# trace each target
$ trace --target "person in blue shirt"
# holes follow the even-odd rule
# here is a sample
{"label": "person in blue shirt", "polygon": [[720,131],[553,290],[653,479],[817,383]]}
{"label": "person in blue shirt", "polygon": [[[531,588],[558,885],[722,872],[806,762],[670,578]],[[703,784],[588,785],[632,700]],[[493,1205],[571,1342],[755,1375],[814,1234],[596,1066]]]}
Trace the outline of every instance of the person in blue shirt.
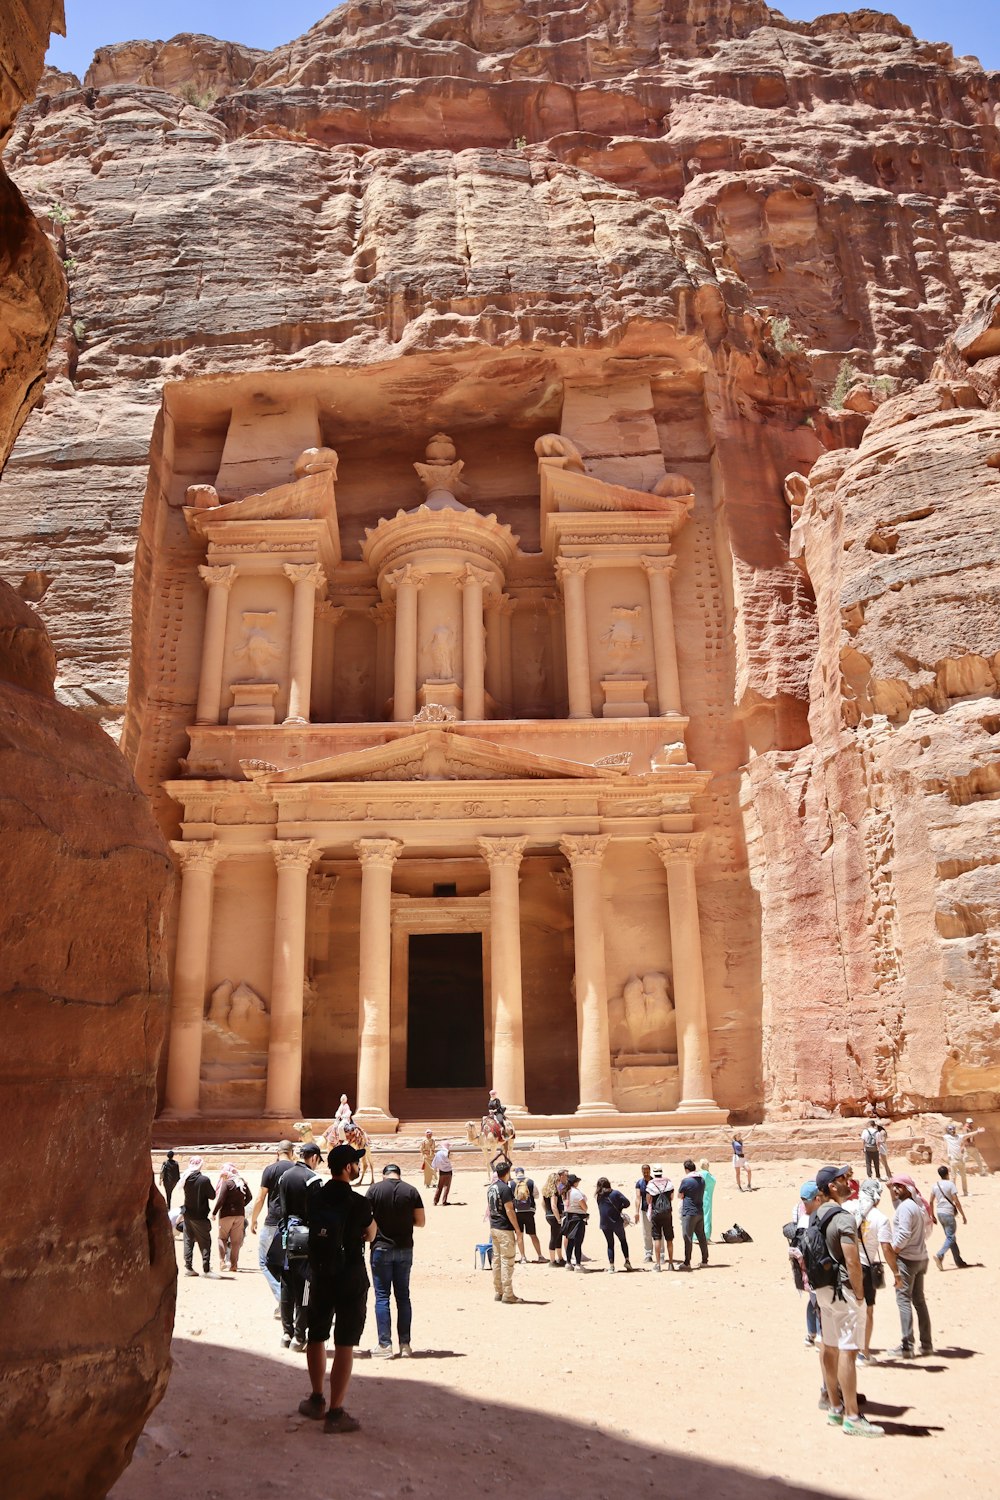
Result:
{"label": "person in blue shirt", "polygon": [[693,1242],[697,1237],[701,1254],[701,1266],[708,1264],[708,1247],[704,1223],[704,1208],[705,1180],[696,1170],[695,1163],[691,1158],[684,1161],[685,1176],[682,1180],[677,1191],[681,1204],[681,1223],[684,1248],[683,1270],[690,1271]]}
{"label": "person in blue shirt", "polygon": [[601,1177],[596,1184],[596,1196],[600,1217],[600,1226],[605,1237],[608,1251],[609,1272],[616,1272],[614,1242],[616,1237],[622,1249],[625,1271],[633,1270],[629,1259],[623,1215],[629,1206],[629,1199],[618,1190],[612,1188],[607,1177]]}

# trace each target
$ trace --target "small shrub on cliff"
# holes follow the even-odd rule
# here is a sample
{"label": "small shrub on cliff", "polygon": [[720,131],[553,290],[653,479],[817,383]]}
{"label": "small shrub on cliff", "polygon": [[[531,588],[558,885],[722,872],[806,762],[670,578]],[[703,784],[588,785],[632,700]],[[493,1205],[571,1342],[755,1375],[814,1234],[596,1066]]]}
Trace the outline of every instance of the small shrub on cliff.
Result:
{"label": "small shrub on cliff", "polygon": [[78,318],[73,321],[72,327],[74,336],[78,344],[83,342],[87,331],[87,326],[83,319]]}
{"label": "small shrub on cliff", "polygon": [[830,406],[834,409],[839,410],[843,408],[846,397],[849,391],[859,378],[860,373],[850,360],[845,358],[840,365],[835,383],[830,396]]}
{"label": "small shrub on cliff", "polygon": [[187,103],[200,109],[209,109],[219,96],[217,90],[210,87],[200,91],[192,81],[178,87],[178,96]]}
{"label": "small shrub on cliff", "polygon": [[778,352],[782,354],[804,353],[804,347],[800,340],[792,333],[791,319],[787,316],[773,317],[769,320],[773,343]]}
{"label": "small shrub on cliff", "polygon": [[74,216],[72,209],[58,201],[53,201],[48,208],[48,216],[53,224],[64,227],[69,223]]}

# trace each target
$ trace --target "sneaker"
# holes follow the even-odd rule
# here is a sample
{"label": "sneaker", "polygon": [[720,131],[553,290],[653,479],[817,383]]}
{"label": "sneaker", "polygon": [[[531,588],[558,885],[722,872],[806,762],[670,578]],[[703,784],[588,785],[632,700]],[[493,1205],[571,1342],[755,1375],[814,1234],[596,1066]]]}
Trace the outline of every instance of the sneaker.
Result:
{"label": "sneaker", "polygon": [[855,1418],[842,1418],[842,1429],[845,1434],[867,1437],[880,1437],[884,1435],[884,1429],[870,1422],[862,1414]]}
{"label": "sneaker", "polygon": [[624,1266],[624,1270],[627,1272],[632,1272],[634,1268],[628,1260],[626,1260]]}
{"label": "sneaker", "polygon": [[836,1408],[828,1407],[827,1412],[827,1421],[828,1425],[842,1427],[845,1420],[843,1408],[841,1407]]}
{"label": "sneaker", "polygon": [[399,1353],[402,1358],[413,1358],[413,1352],[410,1343],[405,1343],[400,1345]]}
{"label": "sneaker", "polygon": [[691,1272],[692,1268],[689,1262],[683,1262],[678,1264],[673,1268],[677,1271],[682,1272]]}
{"label": "sneaker", "polygon": [[614,1274],[616,1271],[616,1267],[612,1264],[607,1267],[609,1273]]}
{"label": "sneaker", "polygon": [[361,1426],[360,1421],[342,1409],[326,1413],[324,1420],[323,1429],[324,1433],[335,1434],[352,1433],[360,1430]]}
{"label": "sneaker", "polygon": [[913,1348],[905,1345],[899,1345],[887,1351],[887,1357],[891,1359],[911,1359],[915,1357]]}
{"label": "sneaker", "polygon": [[326,1401],[322,1394],[313,1393],[299,1403],[298,1410],[301,1415],[318,1421],[324,1417],[326,1409]]}
{"label": "sneaker", "polygon": [[830,1402],[825,1388],[821,1390],[818,1402],[818,1410],[826,1412],[830,1411]]}
{"label": "sneaker", "polygon": [[292,1351],[301,1353],[306,1351],[307,1345],[305,1339],[297,1339],[291,1344]]}
{"label": "sneaker", "polygon": [[655,1272],[659,1273],[662,1269],[662,1263],[656,1260],[653,1264]]}
{"label": "sneaker", "polygon": [[927,1356],[932,1355],[936,1352],[931,1344],[927,1346],[921,1346],[920,1351],[919,1350],[921,1356]]}
{"label": "sneaker", "polygon": [[189,1277],[198,1277],[198,1272],[192,1267],[187,1267],[185,1270],[185,1275]]}
{"label": "sneaker", "polygon": [[281,1313],[280,1308],[276,1306],[273,1314],[274,1320],[280,1321],[281,1317]]}
{"label": "sneaker", "polygon": [[283,1334],[280,1340],[280,1346],[285,1349],[289,1348],[292,1342],[291,1335]]}
{"label": "sneaker", "polygon": [[382,1359],[391,1359],[395,1356],[391,1345],[387,1346],[380,1345],[372,1350],[372,1357]]}
{"label": "sneaker", "polygon": [[856,1363],[860,1365],[868,1363],[868,1357],[862,1351],[858,1351],[856,1355]]}
{"label": "sneaker", "polygon": [[816,1336],[808,1334],[804,1338],[804,1343],[806,1347],[814,1347]]}
{"label": "sneaker", "polygon": [[653,1257],[651,1253],[644,1255],[644,1263],[649,1264],[653,1262]]}
{"label": "sneaker", "polygon": [[495,1302],[502,1302],[502,1293],[495,1293]]}
{"label": "sneaker", "polygon": [[943,1270],[943,1258],[939,1255],[935,1255],[932,1257],[936,1266],[939,1271]]}

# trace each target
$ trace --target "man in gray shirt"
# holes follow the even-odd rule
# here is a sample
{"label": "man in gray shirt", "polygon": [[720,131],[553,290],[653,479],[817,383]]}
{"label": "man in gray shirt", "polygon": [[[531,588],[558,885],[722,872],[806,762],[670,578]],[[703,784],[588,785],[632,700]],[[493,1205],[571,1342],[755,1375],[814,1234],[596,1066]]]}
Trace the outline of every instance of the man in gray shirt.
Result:
{"label": "man in gray shirt", "polygon": [[813,1287],[820,1314],[821,1332],[821,1352],[826,1397],[821,1402],[829,1424],[838,1426],[848,1435],[880,1438],[885,1430],[869,1422],[860,1414],[857,1393],[856,1361],[864,1313],[863,1280],[855,1219],[843,1206],[849,1195],[848,1168],[824,1165],[815,1175],[819,1206],[809,1220],[810,1232],[816,1228],[825,1240],[827,1252],[837,1267],[836,1285],[822,1284]]}
{"label": "man in gray shirt", "polygon": [[889,1187],[895,1209],[892,1221],[892,1238],[884,1247],[887,1262],[894,1277],[896,1298],[901,1324],[901,1344],[889,1352],[890,1357],[904,1359],[914,1358],[913,1314],[916,1310],[920,1339],[920,1354],[933,1354],[932,1330],[924,1290],[928,1261],[926,1234],[933,1217],[911,1178],[898,1176],[890,1179]]}

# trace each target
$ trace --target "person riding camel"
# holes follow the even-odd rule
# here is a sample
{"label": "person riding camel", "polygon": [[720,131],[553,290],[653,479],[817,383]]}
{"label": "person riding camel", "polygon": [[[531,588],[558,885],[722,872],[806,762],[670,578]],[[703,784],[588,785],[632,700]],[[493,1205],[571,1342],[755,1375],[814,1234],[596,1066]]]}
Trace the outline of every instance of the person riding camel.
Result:
{"label": "person riding camel", "polygon": [[505,1111],[496,1089],[491,1089],[489,1093],[488,1114],[499,1129],[501,1138],[506,1138],[510,1133]]}

